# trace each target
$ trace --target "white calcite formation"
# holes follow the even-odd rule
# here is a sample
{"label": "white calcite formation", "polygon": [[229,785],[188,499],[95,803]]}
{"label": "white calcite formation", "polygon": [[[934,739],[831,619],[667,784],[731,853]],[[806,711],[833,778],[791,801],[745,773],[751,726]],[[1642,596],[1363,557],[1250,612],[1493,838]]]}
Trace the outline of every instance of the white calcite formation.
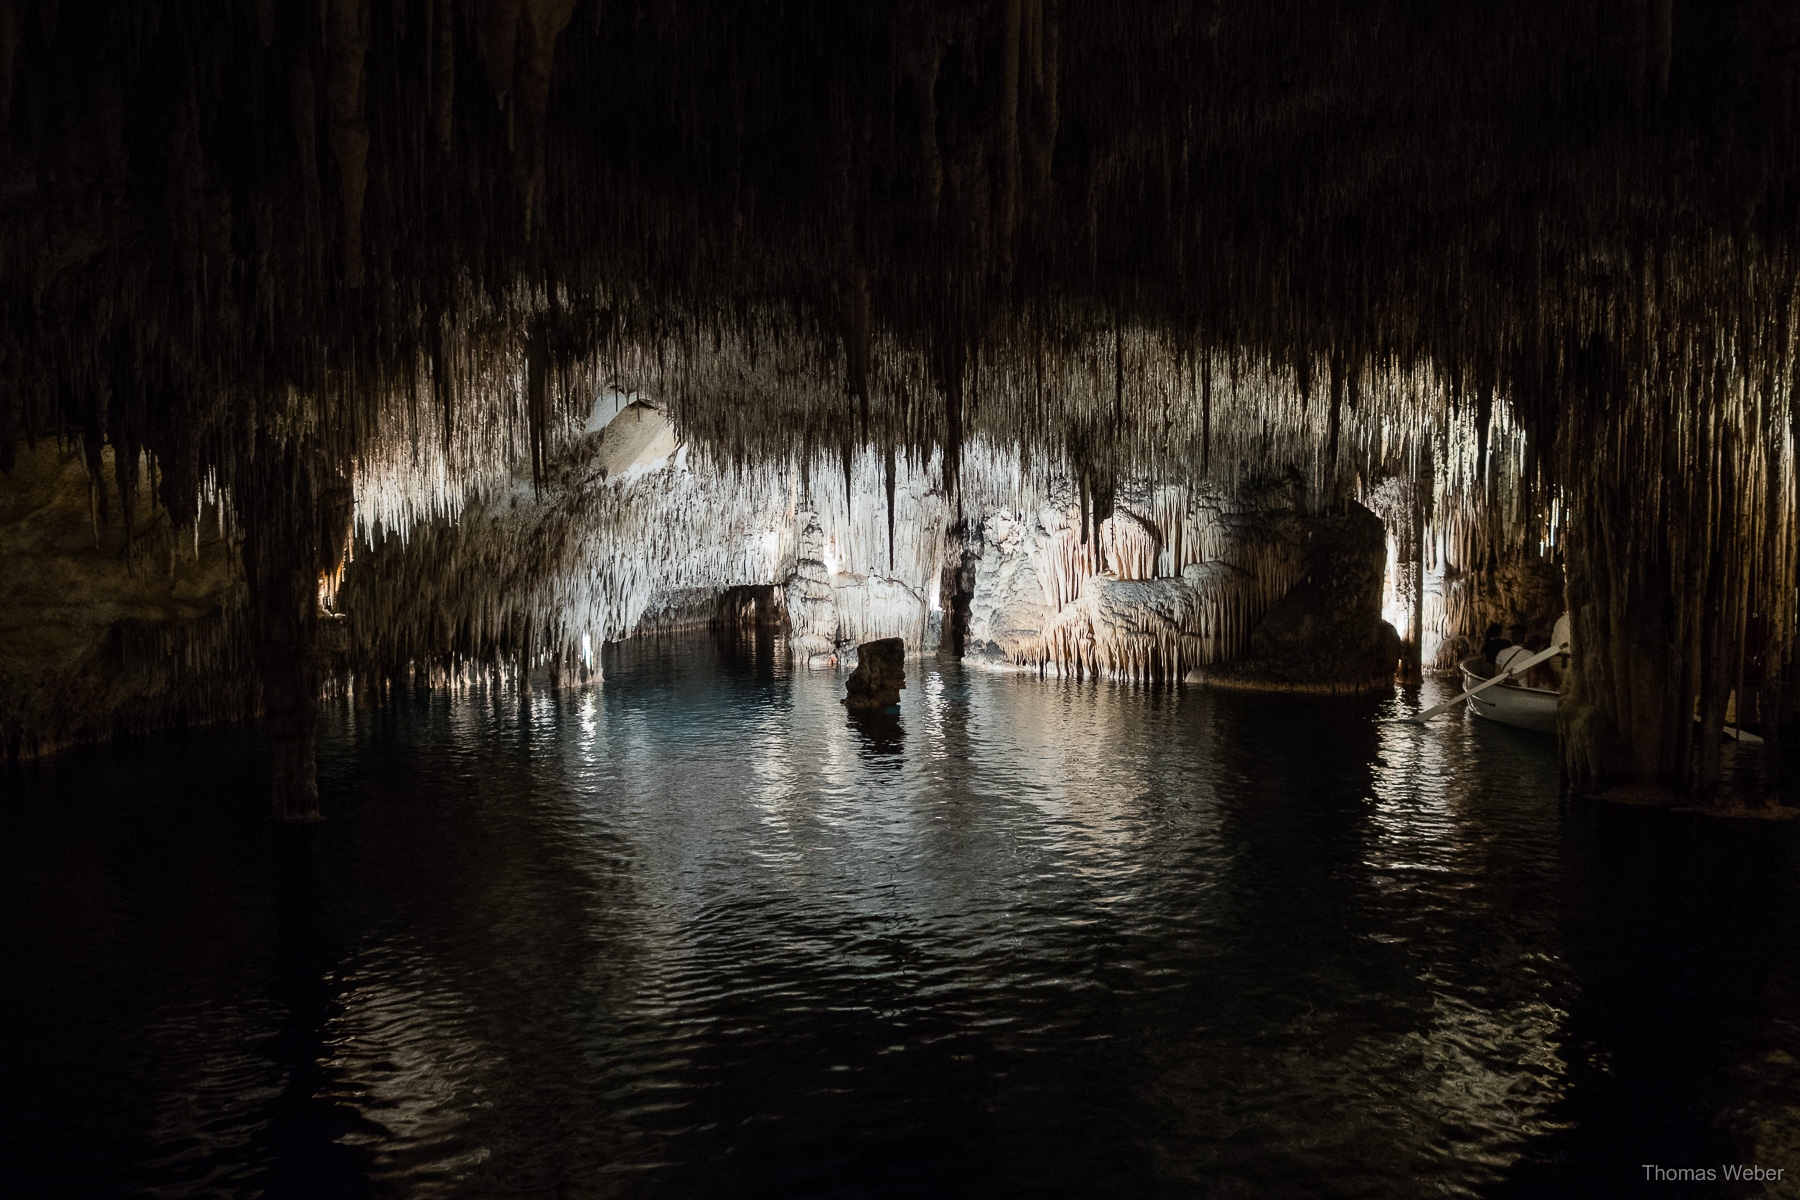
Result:
{"label": "white calcite formation", "polygon": [[1121,479],[1108,511],[1085,510],[1082,489],[1061,473],[1034,474],[1020,456],[980,444],[966,447],[958,499],[947,494],[939,455],[922,462],[872,448],[777,466],[726,465],[683,444],[662,410],[644,399],[610,395],[552,467],[541,493],[519,478],[507,494],[472,504],[459,520],[386,546],[351,569],[345,610],[408,652],[410,665],[496,645],[512,670],[548,663],[594,672],[594,647],[640,629],[692,620],[733,588],[768,588],[780,601],[795,662],[818,668],[851,664],[859,643],[898,636],[913,655],[937,651],[945,623],[945,579],[967,578],[967,656],[982,665],[1085,678],[1172,680],[1242,653],[1263,614],[1297,582],[1311,536],[1304,479],[1193,486]]}
{"label": "white calcite formation", "polygon": [[693,613],[699,600],[743,587],[779,588],[800,660],[830,666],[859,642],[901,636],[911,652],[927,652],[936,646],[938,589],[953,519],[937,463],[889,459],[866,447],[845,466],[827,455],[781,468],[726,465],[681,443],[663,411],[636,398],[594,418],[556,459],[541,490],[516,475],[509,488],[470,501],[458,518],[415,527],[403,537],[376,526],[347,577],[342,600],[366,655],[386,654],[387,669],[494,652],[515,669],[548,663],[593,672],[598,644]]}
{"label": "white calcite formation", "polygon": [[541,493],[522,478],[498,496],[472,502],[459,519],[380,544],[349,570],[343,608],[366,632],[364,647],[399,646],[412,666],[494,645],[512,670],[550,663],[592,672],[596,646],[643,628],[684,622],[730,589],[771,588],[780,597],[796,662],[817,668],[851,663],[859,643],[898,636],[912,655],[937,651],[944,625],[946,567],[972,567],[965,650],[977,663],[1060,675],[1142,681],[1169,680],[1241,653],[1262,614],[1293,585],[1307,549],[1304,482],[1201,487],[1123,481],[1109,512],[1086,514],[1079,488],[1063,474],[1034,475],[1019,456],[978,443],[965,449],[959,499],[947,494],[939,455],[925,462],[864,447],[847,457],[823,453],[780,467],[723,464],[682,444],[663,411],[641,398],[611,395],[552,467]]}
{"label": "white calcite formation", "polygon": [[1194,488],[1139,484],[1122,485],[1114,514],[1083,545],[1077,499],[1067,485],[1052,490],[1048,503],[1026,514],[992,513],[982,524],[967,634],[967,655],[987,665],[1071,676],[1143,681],[1179,679],[1191,668],[1221,661],[1241,651],[1262,613],[1292,585],[1305,551],[1295,488],[1244,489],[1254,500],[1238,501]]}

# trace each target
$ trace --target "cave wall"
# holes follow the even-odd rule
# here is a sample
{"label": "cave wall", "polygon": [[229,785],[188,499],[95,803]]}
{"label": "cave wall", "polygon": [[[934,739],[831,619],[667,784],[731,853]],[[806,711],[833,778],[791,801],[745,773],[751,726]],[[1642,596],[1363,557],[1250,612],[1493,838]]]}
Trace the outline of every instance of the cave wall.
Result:
{"label": "cave wall", "polygon": [[[202,514],[172,517],[160,504],[146,463],[127,490],[129,511],[118,493],[97,485],[77,448],[44,440],[19,450],[11,473],[0,477],[0,703],[0,757],[29,757],[112,736],[251,715],[256,703],[246,619],[246,590],[237,548],[225,531],[216,499]],[[119,475],[111,448],[101,451],[100,468],[108,479]]]}
{"label": "cave wall", "polygon": [[1559,616],[1566,612],[1564,567],[1557,557],[1520,555],[1511,559],[1463,567],[1447,561],[1428,575],[1427,611],[1428,635],[1435,635],[1437,651],[1428,665],[1439,672],[1453,673],[1463,659],[1480,654],[1488,624],[1500,624],[1504,636],[1514,623],[1526,624],[1531,634],[1549,637]]}
{"label": "cave wall", "polygon": [[766,606],[779,606],[801,661],[830,665],[861,641],[901,636],[912,653],[931,652],[941,625],[938,590],[952,515],[938,463],[884,455],[872,448],[777,466],[723,463],[679,440],[664,411],[639,398],[623,407],[604,394],[585,431],[550,457],[541,489],[522,474],[472,500],[460,515],[403,534],[387,532],[375,517],[345,574],[338,605],[354,631],[350,663],[380,672],[458,669],[456,661],[503,662],[510,669],[597,672],[595,652],[603,641],[719,619],[719,596],[734,589],[773,589]]}
{"label": "cave wall", "polygon": [[1053,675],[1142,681],[1179,680],[1192,668],[1219,662],[1241,653],[1261,616],[1297,579],[1307,536],[1302,484],[1292,478],[1229,489],[1123,480],[1115,488],[1113,514],[1084,528],[1083,501],[1072,481],[1057,481],[1034,509],[991,512],[979,525],[979,542],[972,547],[973,573],[964,656],[971,661],[1003,669],[1027,669]]}
{"label": "cave wall", "polygon": [[1488,624],[1498,623],[1504,633],[1516,622],[1547,638],[1566,609],[1564,570],[1560,551],[1554,541],[1506,536],[1505,524],[1490,520],[1470,521],[1466,512],[1452,510],[1448,520],[1433,521],[1433,510],[1442,500],[1419,478],[1394,474],[1361,489],[1362,502],[1382,519],[1385,528],[1387,564],[1381,602],[1382,615],[1402,637],[1404,658],[1416,653],[1418,669],[1423,674],[1455,675],[1462,660],[1480,653]]}
{"label": "cave wall", "polygon": [[912,655],[935,653],[946,634],[946,608],[963,599],[962,650],[976,664],[1080,677],[1167,682],[1243,653],[1266,611],[1302,580],[1320,536],[1335,536],[1334,520],[1311,513],[1306,480],[1298,472],[1233,486],[1119,481],[1104,489],[1047,469],[1037,475],[1017,453],[971,447],[957,499],[946,491],[939,458],[909,462],[871,447],[777,467],[721,464],[679,442],[662,411],[640,399],[614,417],[598,414],[589,432],[552,460],[542,493],[517,476],[506,491],[472,505],[460,518],[404,539],[378,536],[348,567],[340,602],[367,662],[410,646],[404,669],[456,658],[504,662],[515,670],[597,671],[593,650],[604,640],[719,620],[721,595],[746,589],[771,589],[797,662],[819,668],[851,663],[858,643],[898,636]]}
{"label": "cave wall", "polygon": [[1383,580],[1388,562],[1386,529],[1380,518],[1362,505],[1354,503],[1312,516],[1304,525],[1303,557],[1295,584],[1271,606],[1250,634],[1245,653],[1218,666],[1204,669],[1200,676],[1213,685],[1270,690],[1341,693],[1388,689],[1401,662],[1402,642],[1394,627],[1382,617]]}

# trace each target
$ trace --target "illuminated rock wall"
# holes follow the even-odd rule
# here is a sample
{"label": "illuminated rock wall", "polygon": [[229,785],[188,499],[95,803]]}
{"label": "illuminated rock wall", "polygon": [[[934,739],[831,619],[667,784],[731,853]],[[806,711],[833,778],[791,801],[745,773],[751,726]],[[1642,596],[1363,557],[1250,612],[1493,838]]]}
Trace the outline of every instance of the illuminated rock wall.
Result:
{"label": "illuminated rock wall", "polygon": [[936,648],[940,583],[953,509],[944,495],[937,463],[890,458],[866,447],[845,461],[824,456],[778,466],[723,464],[680,443],[660,410],[638,401],[614,416],[605,413],[552,464],[542,490],[521,477],[470,502],[457,520],[439,519],[403,533],[372,527],[347,574],[339,605],[356,632],[352,661],[388,671],[498,659],[514,670],[544,666],[594,672],[597,646],[647,627],[689,623],[723,592],[748,587],[778,588],[800,661],[831,666],[841,650],[877,638],[902,637],[912,653]]}
{"label": "illuminated rock wall", "polygon": [[934,653],[944,636],[946,567],[960,567],[966,530],[971,554],[965,652],[977,663],[1063,675],[1143,681],[1170,680],[1243,652],[1262,615],[1298,581],[1314,524],[1299,475],[1210,488],[1125,481],[1112,490],[1109,512],[1064,474],[1031,475],[1018,454],[971,446],[962,469],[960,505],[946,493],[939,457],[914,462],[870,448],[772,467],[723,465],[680,444],[659,411],[640,402],[584,436],[555,464],[542,494],[519,479],[512,489],[402,543],[392,537],[349,571],[343,605],[370,656],[404,647],[408,666],[454,656],[502,659],[527,671],[545,663],[593,672],[595,646],[645,628],[690,623],[729,588],[778,588],[796,662],[820,668],[849,662],[858,643],[899,636],[911,654]]}
{"label": "illuminated rock wall", "polygon": [[[991,513],[982,525],[967,632],[967,657],[1000,669],[1032,670],[1054,675],[1136,681],[1223,678],[1203,669],[1238,660],[1252,649],[1274,610],[1303,583],[1323,544],[1341,537],[1348,517],[1310,515],[1298,480],[1246,484],[1229,492],[1135,482],[1120,485],[1113,513],[1084,544],[1077,499],[1068,485],[1051,490],[1047,503],[1030,513]],[[1315,649],[1312,669],[1283,661],[1236,674],[1234,678],[1277,686],[1367,686],[1371,679],[1392,678],[1397,653],[1382,637],[1376,611],[1382,587],[1381,523],[1357,506],[1364,544],[1350,556],[1361,564],[1355,571],[1337,570],[1319,586],[1333,590],[1354,631],[1334,630],[1382,660],[1343,671],[1332,666],[1330,647]]]}

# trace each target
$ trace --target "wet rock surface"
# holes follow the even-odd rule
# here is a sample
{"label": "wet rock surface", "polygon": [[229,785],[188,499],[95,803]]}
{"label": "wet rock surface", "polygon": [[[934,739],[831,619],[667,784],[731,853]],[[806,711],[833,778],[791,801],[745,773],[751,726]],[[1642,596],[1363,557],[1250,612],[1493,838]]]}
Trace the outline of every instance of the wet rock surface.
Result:
{"label": "wet rock surface", "polygon": [[905,688],[905,643],[901,638],[887,638],[861,644],[857,650],[858,664],[847,682],[847,693],[843,702],[850,709],[878,711],[897,705],[900,700],[899,692]]}

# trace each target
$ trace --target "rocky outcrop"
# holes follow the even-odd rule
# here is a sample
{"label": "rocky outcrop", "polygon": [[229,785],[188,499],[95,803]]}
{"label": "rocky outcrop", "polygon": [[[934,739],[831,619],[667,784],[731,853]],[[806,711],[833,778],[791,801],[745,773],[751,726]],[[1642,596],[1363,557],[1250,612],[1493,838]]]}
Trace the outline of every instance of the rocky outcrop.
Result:
{"label": "rocky outcrop", "polygon": [[1392,680],[1398,653],[1394,630],[1380,618],[1386,555],[1383,522],[1361,506],[1324,517],[1306,512],[1306,489],[1297,478],[1289,477],[1250,482],[1232,490],[1120,481],[1113,511],[1087,543],[1081,537],[1080,499],[1071,485],[1052,486],[1043,505],[1031,513],[999,512],[987,516],[974,554],[965,658],[980,665],[1055,675],[1136,681],[1203,680],[1318,690],[1355,690]]}
{"label": "rocky outcrop", "polygon": [[680,443],[673,426],[664,413],[641,399],[630,402],[604,423],[591,422],[603,435],[592,457],[604,480],[616,482],[661,468],[679,452]]}
{"label": "rocky outcrop", "polygon": [[1117,488],[1114,511],[1088,544],[1081,540],[1080,501],[1072,486],[1051,487],[1046,505],[1029,514],[996,513],[984,522],[970,601],[965,657],[981,665],[1059,675],[1145,681],[1181,679],[1187,671],[1240,653],[1261,613],[1296,579],[1305,549],[1299,485],[1284,480],[1245,487],[1229,495],[1208,489],[1123,482]]}
{"label": "rocky outcrop", "polygon": [[901,638],[887,638],[861,644],[857,648],[857,665],[847,682],[847,693],[842,703],[853,710],[878,711],[897,705],[900,699],[899,692],[905,688],[905,644]]}
{"label": "rocky outcrop", "polygon": [[1381,519],[1354,503],[1343,513],[1310,520],[1303,578],[1269,609],[1251,633],[1247,656],[1194,673],[1190,679],[1219,685],[1279,690],[1353,692],[1392,685],[1401,649],[1398,633],[1380,615],[1387,542]]}
{"label": "rocky outcrop", "polygon": [[942,631],[940,586],[950,548],[951,506],[943,488],[941,462],[880,455],[871,449],[854,453],[836,471],[803,473],[795,569],[786,583],[792,646],[797,660],[816,667],[854,661],[860,644],[886,638],[900,638],[911,653],[930,654],[937,648]]}

